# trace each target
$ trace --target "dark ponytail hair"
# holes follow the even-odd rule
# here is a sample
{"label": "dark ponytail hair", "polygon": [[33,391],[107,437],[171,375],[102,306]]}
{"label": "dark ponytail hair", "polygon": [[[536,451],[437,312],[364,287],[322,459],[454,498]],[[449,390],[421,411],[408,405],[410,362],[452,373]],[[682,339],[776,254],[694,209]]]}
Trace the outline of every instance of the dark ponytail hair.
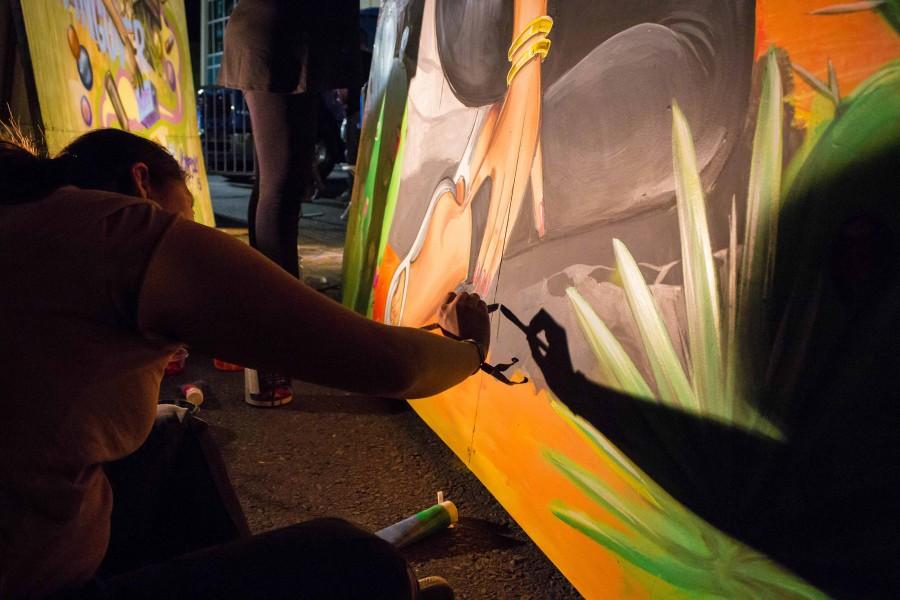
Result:
{"label": "dark ponytail hair", "polygon": [[39,155],[19,144],[0,139],[0,204],[19,204],[43,197],[64,184],[68,168],[65,159],[52,159]]}
{"label": "dark ponytail hair", "polygon": [[0,140],[0,204],[15,204],[40,199],[62,186],[71,185],[86,189],[96,189],[132,195],[137,193],[131,174],[131,167],[140,161],[147,165],[152,186],[172,181],[183,181],[186,175],[178,163],[168,151],[157,143],[124,131],[113,129],[102,129],[86,133],[67,146],[54,158],[43,157],[19,144]]}
{"label": "dark ponytail hair", "polygon": [[143,162],[148,166],[151,184],[158,185],[171,181],[184,181],[185,173],[172,155],[158,143],[118,129],[100,129],[82,135],[63,149],[55,160],[68,160],[67,165],[73,169],[67,174],[67,183],[84,189],[98,189],[126,194],[136,194],[130,168],[136,163]]}

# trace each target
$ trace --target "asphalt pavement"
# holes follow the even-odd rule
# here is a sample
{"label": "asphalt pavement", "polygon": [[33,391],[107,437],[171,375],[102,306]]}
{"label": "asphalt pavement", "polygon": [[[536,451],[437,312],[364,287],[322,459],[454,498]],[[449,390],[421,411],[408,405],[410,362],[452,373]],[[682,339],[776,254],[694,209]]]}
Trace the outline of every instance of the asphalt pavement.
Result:
{"label": "asphalt pavement", "polygon": [[[210,357],[191,355],[182,374],[163,380],[162,400],[176,399],[179,384],[202,380],[208,393],[198,415],[210,423],[213,435],[221,447],[236,490],[253,532],[260,532],[317,517],[338,516],[375,531],[434,504],[438,490],[457,505],[461,520],[456,526],[403,550],[420,577],[440,574],[453,585],[459,599],[561,599],[581,597],[473,475],[403,401],[355,395],[295,381],[293,403],[277,409],[257,409],[243,403],[243,374],[215,371]],[[339,197],[349,184],[346,173],[335,173],[328,179],[325,196],[304,205],[298,240],[306,282],[339,299],[346,199]],[[218,226],[246,240],[246,207],[252,185],[210,176],[210,185]]]}

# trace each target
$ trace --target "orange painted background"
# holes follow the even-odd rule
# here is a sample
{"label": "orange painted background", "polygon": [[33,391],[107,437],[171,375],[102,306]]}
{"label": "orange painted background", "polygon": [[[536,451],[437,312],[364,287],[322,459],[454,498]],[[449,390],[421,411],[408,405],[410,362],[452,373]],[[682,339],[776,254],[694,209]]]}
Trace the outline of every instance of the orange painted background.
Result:
{"label": "orange painted background", "polygon": [[[880,15],[870,11],[839,15],[812,15],[813,11],[835,4],[828,0],[760,0],[757,5],[757,55],[761,56],[771,44],[787,51],[792,63],[801,65],[827,82],[827,61],[832,61],[844,93],[848,93],[885,63],[898,57],[898,36]],[[798,109],[798,117],[803,123],[808,116],[810,104],[815,94],[814,90],[799,78],[795,77],[794,101]]]}

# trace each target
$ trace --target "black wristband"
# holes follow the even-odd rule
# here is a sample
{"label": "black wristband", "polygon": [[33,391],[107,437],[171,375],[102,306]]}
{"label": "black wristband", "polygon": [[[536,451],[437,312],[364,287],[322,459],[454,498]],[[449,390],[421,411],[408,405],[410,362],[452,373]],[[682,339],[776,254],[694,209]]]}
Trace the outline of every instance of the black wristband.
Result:
{"label": "black wristband", "polygon": [[486,360],[486,356],[484,351],[481,345],[476,340],[469,338],[460,340],[460,341],[470,343],[476,347],[479,357],[479,363],[477,367],[473,370],[472,374],[477,373]]}

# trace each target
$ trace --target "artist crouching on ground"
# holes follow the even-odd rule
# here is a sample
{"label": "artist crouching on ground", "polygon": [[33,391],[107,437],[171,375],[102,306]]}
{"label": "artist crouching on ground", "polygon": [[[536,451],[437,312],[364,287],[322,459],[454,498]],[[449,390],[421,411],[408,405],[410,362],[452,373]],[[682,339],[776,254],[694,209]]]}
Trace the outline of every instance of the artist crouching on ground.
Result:
{"label": "artist crouching on ground", "polygon": [[[16,143],[0,142],[0,364],[0,597],[184,598],[384,598],[453,597],[444,585],[421,586],[400,554],[386,542],[342,520],[322,519],[248,537],[242,516],[232,513],[232,540],[222,544],[221,531],[206,540],[172,541],[168,556],[145,556],[160,546],[135,537],[107,547],[117,536],[112,504],[137,495],[119,494],[104,471],[143,446],[145,454],[168,448],[151,436],[164,366],[179,344],[241,364],[276,370],[306,381],[372,395],[413,398],[431,395],[453,386],[479,369],[489,347],[489,321],[484,303],[475,294],[450,295],[441,310],[441,326],[460,341],[409,328],[389,327],[363,318],[296,280],[256,251],[218,231],[190,221],[191,198],[178,163],[158,145],[121,131],[105,130],[87,133],[53,159],[41,158]],[[129,470],[131,480],[140,482],[142,474]],[[146,503],[156,489],[145,486]],[[178,506],[171,506],[170,517],[178,518]]]}

